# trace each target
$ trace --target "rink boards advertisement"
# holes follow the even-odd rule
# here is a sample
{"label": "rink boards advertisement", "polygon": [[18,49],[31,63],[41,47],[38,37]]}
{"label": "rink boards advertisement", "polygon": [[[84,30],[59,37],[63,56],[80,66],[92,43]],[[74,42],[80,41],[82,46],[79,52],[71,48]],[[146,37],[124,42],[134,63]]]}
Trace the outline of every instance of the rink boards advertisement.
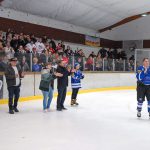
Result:
{"label": "rink boards advertisement", "polygon": [[3,76],[0,75],[0,99],[4,98],[3,97]]}

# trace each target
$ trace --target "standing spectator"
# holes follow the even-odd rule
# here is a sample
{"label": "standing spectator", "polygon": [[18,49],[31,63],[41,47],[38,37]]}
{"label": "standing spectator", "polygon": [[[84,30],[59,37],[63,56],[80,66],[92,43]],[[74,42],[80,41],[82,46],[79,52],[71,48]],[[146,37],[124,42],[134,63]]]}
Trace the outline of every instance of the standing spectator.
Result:
{"label": "standing spectator", "polygon": [[69,47],[71,46],[67,46],[67,49],[64,51],[67,56],[72,56],[73,54],[73,52],[71,48]]}
{"label": "standing spectator", "polygon": [[18,46],[23,46],[24,47],[26,43],[25,42],[24,37],[23,39],[23,34],[21,33],[18,38]]}
{"label": "standing spectator", "polygon": [[107,51],[107,55],[108,67],[109,72],[111,70],[112,72],[113,68],[113,52],[109,47],[109,50]]}
{"label": "standing spectator", "polygon": [[14,35],[14,36],[10,43],[11,46],[14,50],[16,52],[18,48],[18,42],[17,35]]}
{"label": "standing spectator", "polygon": [[41,38],[39,38],[35,44],[36,48],[38,53],[41,54],[45,49],[45,45],[43,43]]}
{"label": "standing spectator", "polygon": [[101,48],[103,49],[100,49],[98,53],[102,54],[101,55],[101,58],[105,58],[107,55],[107,50],[105,48]]}
{"label": "standing spectator", "polygon": [[31,34],[30,36],[32,42],[33,41],[34,44],[35,42],[36,44],[37,40],[34,35],[35,34]]}
{"label": "standing spectator", "polygon": [[90,57],[91,56],[93,58],[97,57],[96,56],[96,55],[92,50],[92,53],[88,56]]}
{"label": "standing spectator", "polygon": [[54,40],[55,39],[51,39],[50,44],[51,44],[53,49],[56,51],[56,44]]}
{"label": "standing spectator", "polygon": [[69,63],[69,59],[64,52],[62,59],[67,65]]}
{"label": "standing spectator", "polygon": [[26,45],[26,49],[27,48],[29,53],[32,53],[34,48],[35,50],[36,48],[36,47],[33,41],[32,41]]}
{"label": "standing spectator", "polygon": [[58,43],[58,47],[57,45],[56,50],[60,56],[63,56],[64,50],[63,52],[63,48],[61,44],[62,43]]}
{"label": "standing spectator", "polygon": [[12,58],[10,59],[10,63],[9,68],[8,66],[5,72],[6,80],[8,89],[9,97],[9,104],[8,102],[9,108],[9,112],[10,114],[14,114],[14,110],[16,112],[19,112],[18,107],[17,109],[18,101],[18,100],[20,96],[20,90],[21,82],[21,78],[25,76],[24,75],[20,69],[20,68],[16,66],[17,64],[17,60],[16,58]]}
{"label": "standing spectator", "polygon": [[57,84],[58,93],[57,102],[57,110],[59,111],[66,110],[66,107],[65,109],[64,104],[66,96],[67,89],[68,83],[68,76],[71,75],[71,68],[66,68],[66,63],[63,61],[61,59],[58,63],[58,67],[56,71],[57,72],[62,74],[63,75],[62,77],[58,77]]}
{"label": "standing spectator", "polygon": [[62,74],[58,73],[52,73],[52,64],[50,63],[46,63],[45,67],[42,69],[41,74],[41,80],[39,89],[42,91],[43,97],[43,111],[45,112],[50,111],[50,105],[53,97],[54,83],[54,78],[55,80],[57,76],[62,77]]}
{"label": "standing spectator", "polygon": [[29,35],[24,35],[24,37],[25,45],[26,45],[31,42],[31,39]]}
{"label": "standing spectator", "polygon": [[49,45],[49,51],[50,51],[52,55],[53,53],[54,55],[55,51],[53,48],[51,42]]}
{"label": "standing spectator", "polygon": [[38,58],[36,57],[33,58],[33,62],[32,71],[35,72],[40,72],[42,68],[43,67],[39,64],[38,63]]}
{"label": "standing spectator", "polygon": [[120,53],[120,57],[124,60],[127,60],[127,56],[124,50],[123,49]]}
{"label": "standing spectator", "polygon": [[62,49],[63,47],[63,53],[65,50],[65,45],[63,41],[61,41],[61,44],[60,42]]}
{"label": "standing spectator", "polygon": [[76,56],[79,57],[85,57],[85,55],[82,49],[81,49],[77,52]]}
{"label": "standing spectator", "polygon": [[72,72],[71,80],[72,90],[71,102],[71,106],[75,105],[79,105],[77,102],[77,97],[79,90],[81,87],[81,79],[85,78],[84,77],[84,76],[80,70],[80,64],[76,63],[75,62],[74,68],[75,69],[73,74]]}
{"label": "standing spectator", "polygon": [[20,45],[18,49],[15,53],[14,55],[18,60],[20,63],[22,60],[24,56],[25,58],[26,53],[22,45]]}
{"label": "standing spectator", "polygon": [[101,57],[100,53],[99,53],[96,58],[96,63],[95,61],[96,67],[96,71],[102,71],[103,67],[103,61]]}
{"label": "standing spectator", "polygon": [[0,52],[0,72],[4,72],[8,65],[7,61],[5,61],[6,57],[4,53]]}
{"label": "standing spectator", "polygon": [[13,58],[15,53],[12,47],[11,48],[9,41],[6,45],[6,47],[4,47],[4,49],[5,53],[8,58],[8,59]]}
{"label": "standing spectator", "polygon": [[93,69],[93,59],[91,55],[87,60],[86,66],[87,64],[88,71],[92,71]]}
{"label": "standing spectator", "polygon": [[107,52],[107,58],[109,59],[113,59],[113,52],[111,48],[109,48]]}
{"label": "standing spectator", "polygon": [[118,51],[119,50],[115,49],[113,51],[113,57],[114,59],[118,59]]}
{"label": "standing spectator", "polygon": [[43,36],[42,39],[42,43],[45,44],[46,44],[48,40],[47,36]]}
{"label": "standing spectator", "polygon": [[24,56],[21,62],[20,61],[20,66],[23,72],[27,72],[31,70],[30,69],[28,63],[26,62],[26,58]]}

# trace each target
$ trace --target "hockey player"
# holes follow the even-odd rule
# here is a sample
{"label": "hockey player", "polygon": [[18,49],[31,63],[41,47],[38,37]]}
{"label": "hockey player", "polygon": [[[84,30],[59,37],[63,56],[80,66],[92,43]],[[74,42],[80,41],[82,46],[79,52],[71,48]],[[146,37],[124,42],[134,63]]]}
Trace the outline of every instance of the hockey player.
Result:
{"label": "hockey player", "polygon": [[137,106],[137,117],[140,118],[141,116],[142,107],[144,100],[145,102],[145,96],[147,99],[148,104],[148,108],[149,118],[150,116],[150,71],[149,60],[148,58],[144,58],[143,61],[143,66],[138,67],[136,76],[137,78],[137,99],[138,103]]}

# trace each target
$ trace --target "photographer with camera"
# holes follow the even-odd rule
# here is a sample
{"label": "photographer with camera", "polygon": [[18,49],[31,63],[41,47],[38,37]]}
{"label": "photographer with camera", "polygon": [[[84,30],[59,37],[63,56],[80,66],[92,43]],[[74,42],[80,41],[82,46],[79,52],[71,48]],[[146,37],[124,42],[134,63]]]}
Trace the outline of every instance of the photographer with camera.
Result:
{"label": "photographer with camera", "polygon": [[50,106],[53,96],[54,84],[54,80],[58,77],[62,77],[63,75],[64,74],[54,72],[53,74],[52,69],[52,63],[48,62],[50,63],[46,63],[41,72],[41,80],[39,88],[42,92],[43,96],[43,111],[45,112],[50,111]]}

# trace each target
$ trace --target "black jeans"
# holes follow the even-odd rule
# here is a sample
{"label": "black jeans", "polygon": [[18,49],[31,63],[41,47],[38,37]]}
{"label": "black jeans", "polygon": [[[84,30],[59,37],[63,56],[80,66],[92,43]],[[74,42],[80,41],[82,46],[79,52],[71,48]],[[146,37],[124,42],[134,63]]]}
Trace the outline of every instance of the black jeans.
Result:
{"label": "black jeans", "polygon": [[72,90],[72,94],[71,99],[76,99],[77,97],[77,93],[78,95],[79,88],[73,88]]}
{"label": "black jeans", "polygon": [[14,106],[15,109],[16,108],[18,103],[18,100],[20,96],[20,87],[18,86],[11,86],[13,87],[8,87],[9,100],[8,103],[9,109],[12,110]]}
{"label": "black jeans", "polygon": [[58,92],[57,103],[57,109],[62,109],[64,106],[65,99],[66,97],[67,87],[62,87],[64,88],[58,88]]}

